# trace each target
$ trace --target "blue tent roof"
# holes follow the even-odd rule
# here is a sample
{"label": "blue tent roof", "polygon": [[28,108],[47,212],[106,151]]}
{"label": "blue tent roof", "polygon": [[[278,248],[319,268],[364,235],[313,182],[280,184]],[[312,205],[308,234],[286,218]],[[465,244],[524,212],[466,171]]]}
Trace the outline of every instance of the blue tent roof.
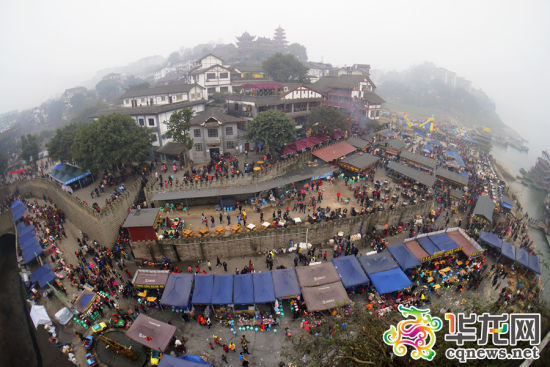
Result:
{"label": "blue tent roof", "polygon": [[359,285],[365,285],[370,282],[356,257],[354,255],[350,255],[331,259],[345,288],[352,288]]}
{"label": "blue tent roof", "polygon": [[506,257],[514,261],[516,260],[516,246],[509,242],[503,241],[501,249],[501,254]]}
{"label": "blue tent roof", "polygon": [[233,304],[233,274],[215,274],[214,277],[212,295],[212,299],[211,304],[216,305],[226,305]]}
{"label": "blue tent roof", "polygon": [[60,183],[66,185],[68,185],[92,174],[90,171],[84,171],[77,167],[66,164],[63,164],[61,168],[55,169],[48,175]]}
{"label": "blue tent roof", "polygon": [[480,235],[480,241],[492,247],[500,249],[502,246],[503,241],[494,233],[482,231]]}
{"label": "blue tent roof", "polygon": [[535,273],[540,274],[540,264],[538,256],[534,254],[528,254],[528,259],[529,257],[528,264],[528,268],[535,272]]}
{"label": "blue tent roof", "polygon": [[162,367],[206,367],[213,365],[207,362],[206,362],[197,356],[187,355],[183,357],[174,357],[168,354],[163,354],[162,358],[157,366]]}
{"label": "blue tent roof", "polygon": [[161,304],[184,308],[186,308],[189,304],[190,296],[194,278],[194,274],[181,273],[175,274],[171,273],[166,283],[160,302]]}
{"label": "blue tent roof", "polygon": [[36,233],[33,226],[22,226],[20,230],[20,228],[17,229],[19,239],[20,238],[26,236],[30,234],[36,235]]}
{"label": "blue tent roof", "polygon": [[289,269],[279,269],[272,271],[272,275],[274,286],[275,296],[278,298],[284,298],[297,296],[301,294],[301,292],[298,281],[296,273],[294,267]]}
{"label": "blue tent roof", "polygon": [[504,208],[509,209],[511,210],[513,207],[513,200],[507,196],[505,195],[503,195],[501,199],[501,204]]}
{"label": "blue tent roof", "polygon": [[446,154],[451,157],[454,158],[455,162],[461,167],[465,167],[465,164],[462,158],[458,152],[454,150],[450,150],[446,151]]}
{"label": "blue tent roof", "polygon": [[271,272],[265,272],[261,273],[253,273],[254,293],[254,304],[270,303],[275,302],[275,296],[272,276]]}
{"label": "blue tent roof", "polygon": [[361,256],[357,257],[358,260],[363,268],[367,274],[376,273],[399,267],[398,265],[388,251],[384,251],[379,253],[367,256]]}
{"label": "blue tent roof", "polygon": [[417,258],[410,252],[404,244],[400,243],[401,244],[392,245],[387,247],[388,251],[390,252],[397,262],[401,268],[401,269],[405,270],[417,267],[421,265]]}
{"label": "blue tent roof", "polygon": [[454,240],[449,237],[447,233],[442,233],[438,234],[429,236],[429,239],[442,251],[446,252],[454,250],[459,248],[459,246]]}
{"label": "blue tent roof", "polygon": [[427,237],[420,237],[422,238],[417,238],[416,240],[425,251],[431,256],[442,251]]}
{"label": "blue tent roof", "polygon": [[43,249],[38,242],[35,236],[30,236],[24,238],[20,243],[21,248],[24,261],[25,264],[28,264],[38,256],[43,253]]}
{"label": "blue tent roof", "polygon": [[22,202],[21,201],[17,201],[13,203],[11,207],[11,211],[13,219],[13,221],[16,221],[20,219],[24,214],[26,210],[26,208]]}
{"label": "blue tent roof", "polygon": [[516,261],[520,263],[522,265],[526,267],[528,267],[529,263],[529,253],[523,248],[516,248]]}
{"label": "blue tent roof", "polygon": [[34,227],[30,225],[27,226],[24,222],[19,222],[18,224],[17,222],[16,228],[18,232],[24,229],[30,227]]}
{"label": "blue tent roof", "polygon": [[210,304],[212,299],[213,281],[213,275],[209,274],[198,274],[195,278],[193,294],[192,299],[192,304]]}
{"label": "blue tent roof", "polygon": [[245,305],[254,304],[254,287],[252,278],[252,274],[249,273],[245,274],[235,275],[233,279],[233,303],[238,304]]}
{"label": "blue tent roof", "polygon": [[16,200],[18,201],[14,201],[11,205],[10,208],[13,209],[17,207],[24,206],[24,205],[20,200]]}
{"label": "blue tent roof", "polygon": [[421,132],[417,130],[413,131],[416,132],[414,133],[421,136],[425,136],[425,133],[423,132]]}
{"label": "blue tent roof", "polygon": [[55,275],[48,262],[41,267],[35,271],[30,275],[30,281],[33,283],[38,282],[38,283],[41,288],[45,287],[48,283],[55,279]]}
{"label": "blue tent roof", "polygon": [[401,290],[412,286],[412,284],[403,271],[399,268],[396,268],[372,274],[369,274],[369,277],[372,283],[375,287],[379,294],[384,294],[393,292]]}

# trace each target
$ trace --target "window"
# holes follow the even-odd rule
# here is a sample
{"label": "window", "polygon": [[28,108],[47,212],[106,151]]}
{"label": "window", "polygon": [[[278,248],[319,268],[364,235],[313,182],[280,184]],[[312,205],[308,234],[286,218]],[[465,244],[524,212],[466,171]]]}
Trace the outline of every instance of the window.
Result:
{"label": "window", "polygon": [[199,129],[194,129],[194,137],[198,137],[197,138],[201,137],[201,130]]}
{"label": "window", "polygon": [[157,142],[158,140],[158,135],[156,134],[152,134],[153,138],[153,142]]}
{"label": "window", "polygon": [[146,98],[142,98],[141,101],[142,103],[146,103]]}
{"label": "window", "polygon": [[149,118],[148,121],[148,125],[151,126],[155,126],[155,122],[154,118]]}
{"label": "window", "polygon": [[226,135],[233,135],[233,127],[229,126],[230,127],[226,127]]}
{"label": "window", "polygon": [[211,95],[215,93],[216,93],[216,88],[212,87],[207,89],[209,95]]}
{"label": "window", "polygon": [[209,80],[217,79],[216,78],[216,74],[214,73],[207,73],[206,75],[206,79]]}
{"label": "window", "polygon": [[204,150],[202,148],[202,144],[198,143],[194,145],[195,151],[200,151]]}
{"label": "window", "polygon": [[229,76],[230,75],[226,72],[222,72],[221,74],[220,72],[220,79],[227,79]]}
{"label": "window", "polygon": [[161,96],[161,101],[165,102],[163,101],[165,101],[165,96]]}
{"label": "window", "polygon": [[236,124],[238,125],[237,126],[238,130],[240,130],[245,131],[246,129],[246,123],[244,122],[240,122]]}
{"label": "window", "polygon": [[212,129],[208,129],[208,137],[218,137],[218,129],[216,128]]}
{"label": "window", "polygon": [[143,118],[139,118],[138,121],[138,122],[140,126],[144,126],[144,120]]}
{"label": "window", "polygon": [[220,87],[220,93],[227,93],[228,91],[228,87]]}
{"label": "window", "polygon": [[235,149],[235,142],[233,141],[227,141],[226,144],[226,148],[229,149]]}

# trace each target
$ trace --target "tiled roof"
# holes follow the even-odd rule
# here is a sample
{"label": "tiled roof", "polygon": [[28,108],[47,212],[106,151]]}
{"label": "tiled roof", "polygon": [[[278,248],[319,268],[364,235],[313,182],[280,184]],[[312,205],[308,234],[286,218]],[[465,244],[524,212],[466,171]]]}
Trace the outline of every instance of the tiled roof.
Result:
{"label": "tiled roof", "polygon": [[126,98],[141,97],[168,94],[183,93],[188,92],[195,86],[199,88],[204,89],[203,87],[197,84],[192,84],[176,83],[167,85],[151,87],[152,88],[142,88],[134,90],[130,90],[120,97],[122,99]]}

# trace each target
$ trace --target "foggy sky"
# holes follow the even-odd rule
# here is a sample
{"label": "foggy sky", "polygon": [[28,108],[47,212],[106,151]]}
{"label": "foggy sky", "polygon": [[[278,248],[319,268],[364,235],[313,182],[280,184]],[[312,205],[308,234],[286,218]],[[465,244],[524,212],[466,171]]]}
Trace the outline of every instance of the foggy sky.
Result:
{"label": "foggy sky", "polygon": [[544,20],[550,13],[550,2],[546,1],[371,1],[218,1],[66,0],[3,0],[0,5],[0,79],[2,83],[0,94],[0,112],[33,107],[90,78],[100,69],[123,65],[149,55],[167,55],[183,46],[188,47],[212,41],[230,43],[244,31],[261,36],[271,37],[275,28],[280,25],[285,29],[289,42],[299,42],[307,47],[309,60],[327,62],[336,65],[367,63],[374,69],[399,70],[427,61],[448,69],[472,81],[475,87],[483,88],[497,104],[497,111],[505,123],[516,128],[527,121],[543,124],[549,133],[545,104],[549,102],[550,22]]}

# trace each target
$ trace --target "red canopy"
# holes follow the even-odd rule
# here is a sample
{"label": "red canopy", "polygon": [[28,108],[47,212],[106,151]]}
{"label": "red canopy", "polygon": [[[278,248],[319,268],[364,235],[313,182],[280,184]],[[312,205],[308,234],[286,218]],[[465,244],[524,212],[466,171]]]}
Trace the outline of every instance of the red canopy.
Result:
{"label": "red canopy", "polygon": [[25,171],[25,169],[21,169],[17,170],[9,172],[10,175],[21,173],[24,173]]}
{"label": "red canopy", "polygon": [[315,151],[313,155],[325,161],[325,162],[329,162],[347,155],[348,154],[353,152],[357,149],[345,141],[340,142]]}

